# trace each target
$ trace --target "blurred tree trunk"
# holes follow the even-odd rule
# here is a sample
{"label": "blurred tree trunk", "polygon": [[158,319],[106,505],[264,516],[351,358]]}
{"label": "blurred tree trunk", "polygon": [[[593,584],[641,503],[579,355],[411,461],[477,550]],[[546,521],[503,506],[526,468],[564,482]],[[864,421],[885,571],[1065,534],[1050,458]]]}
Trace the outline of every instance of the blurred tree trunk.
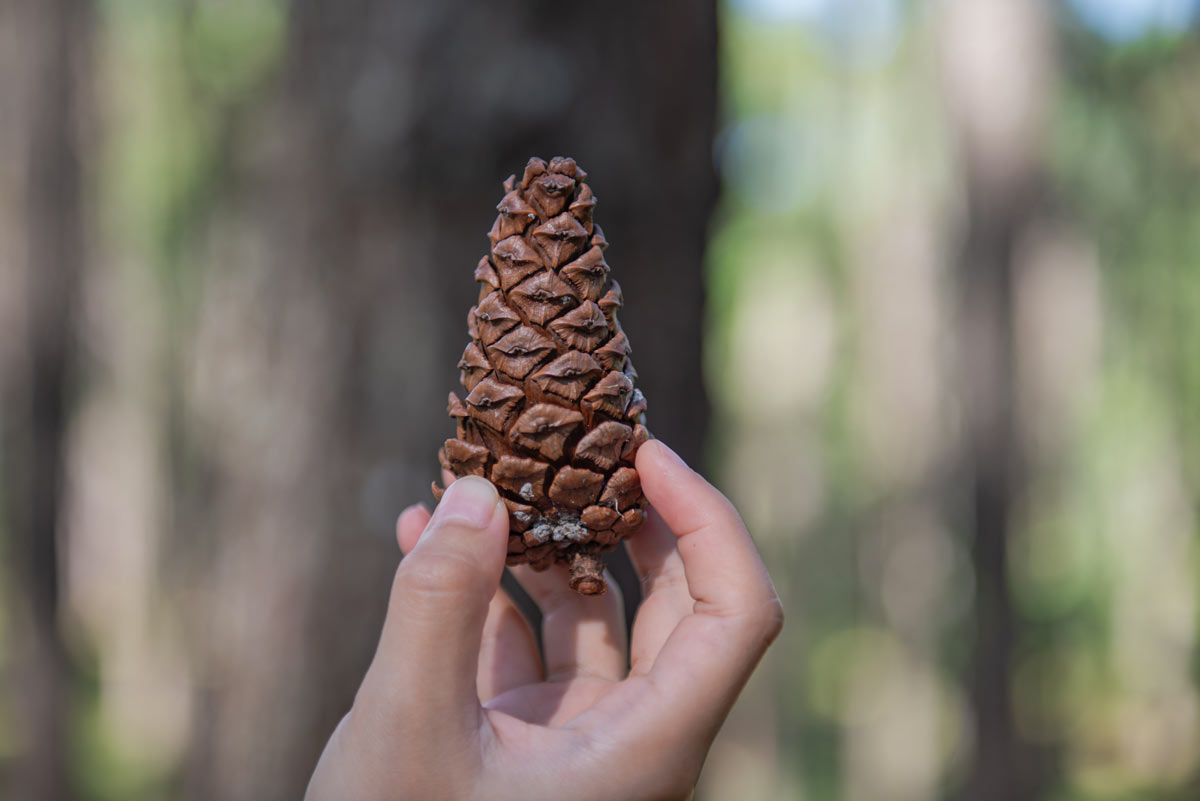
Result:
{"label": "blurred tree trunk", "polygon": [[200,570],[204,583],[185,592],[197,652],[197,715],[183,798],[263,801],[300,798],[321,746],[348,705],[373,650],[397,554],[392,526],[403,505],[428,498],[437,445],[451,432],[445,413],[446,392],[457,387],[456,363],[467,340],[464,316],[477,290],[471,278],[507,174],[520,171],[529,155],[572,155],[592,174],[611,262],[628,300],[622,319],[634,345],[655,431],[689,458],[699,457],[708,411],[700,375],[701,263],[707,221],[716,190],[711,154],[716,100],[716,3],[586,4],[297,0],[293,6],[280,86],[233,136],[234,161],[244,166],[217,202],[194,256],[202,266],[200,302],[183,313],[190,327],[180,338],[177,536],[173,564],[181,586]]}
{"label": "blurred tree trunk", "polygon": [[1016,500],[1024,480],[1023,456],[1017,443],[1018,432],[1014,415],[1014,361],[1012,321],[1012,264],[1015,240],[1024,224],[1019,211],[999,208],[972,190],[962,266],[962,345],[965,356],[966,385],[961,390],[970,400],[964,472],[971,482],[968,522],[973,532],[972,561],[976,580],[974,653],[969,685],[976,725],[974,759],[966,798],[1002,800],[1038,797],[1021,791],[1028,786],[1030,767],[1017,733],[1012,708],[1012,678],[1015,667],[1017,620],[1012,600],[1007,553]]}
{"label": "blurred tree trunk", "polygon": [[58,541],[74,345],[74,313],[83,258],[79,116],[85,106],[90,48],[90,10],[85,0],[49,0],[37,3],[5,2],[0,8],[0,19],[7,28],[4,45],[6,132],[0,143],[6,165],[0,203],[13,206],[15,226],[0,233],[7,256],[0,280],[8,299],[4,306],[4,347],[0,365],[0,438],[3,442],[4,525],[12,557],[13,663],[8,680],[15,681],[13,733],[18,759],[3,780],[5,797],[44,801],[72,798],[68,774],[70,663],[59,628],[60,580]]}
{"label": "blurred tree trunk", "polygon": [[1026,477],[1017,416],[1014,326],[1014,265],[1020,240],[1039,213],[1046,189],[1041,160],[1047,91],[1052,82],[1053,55],[1048,13],[1032,0],[965,0],[949,4],[944,24],[945,71],[950,111],[964,163],[965,199],[960,266],[960,394],[964,403],[964,438],[959,474],[970,487],[967,526],[973,535],[972,558],[976,581],[975,637],[969,688],[975,719],[973,757],[963,797],[976,801],[1000,801],[1040,797],[1042,755],[1018,733],[1013,707],[1013,683],[1019,622],[1013,602],[1008,559],[1008,544]]}

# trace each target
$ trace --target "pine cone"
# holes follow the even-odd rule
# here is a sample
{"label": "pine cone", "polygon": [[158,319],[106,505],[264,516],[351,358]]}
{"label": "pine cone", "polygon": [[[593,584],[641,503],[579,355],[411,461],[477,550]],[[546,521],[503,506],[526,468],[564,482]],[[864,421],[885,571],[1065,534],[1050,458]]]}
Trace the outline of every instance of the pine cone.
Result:
{"label": "pine cone", "polygon": [[[645,398],[634,386],[637,375],[629,359],[630,347],[616,316],[623,296],[602,255],[608,243],[591,218],[596,199],[574,159],[557,157],[549,163],[532,157],[519,184],[515,175],[506,179],[498,216],[490,232],[491,254],[481,259],[474,273],[480,288],[479,303],[468,312],[469,343],[459,364],[466,399],[449,394],[449,415],[457,422],[457,437],[446,441],[438,456],[442,466],[456,476],[477,475],[492,480],[511,514],[507,564],[528,564],[541,571],[557,561],[570,567],[570,587],[588,595],[606,592],[600,555],[634,532],[643,521],[645,501],[634,465],[635,450],[651,436],[644,425]],[[435,482],[434,495],[439,501],[443,491]]]}

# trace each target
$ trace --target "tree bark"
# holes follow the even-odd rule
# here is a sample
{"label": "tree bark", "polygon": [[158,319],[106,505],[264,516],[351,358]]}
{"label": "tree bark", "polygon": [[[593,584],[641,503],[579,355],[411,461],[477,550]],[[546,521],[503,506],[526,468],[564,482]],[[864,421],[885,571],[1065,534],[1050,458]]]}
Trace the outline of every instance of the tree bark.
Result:
{"label": "tree bark", "polygon": [[7,776],[7,797],[46,801],[72,798],[67,762],[71,665],[59,628],[60,572],[58,541],[64,469],[64,438],[67,430],[74,360],[74,310],[84,258],[79,119],[87,98],[86,65],[90,52],[90,8],[84,0],[49,0],[39,3],[8,3],[0,12],[15,35],[11,43],[19,60],[7,70],[12,116],[4,147],[22,174],[9,175],[4,188],[19,211],[20,225],[4,234],[13,258],[4,281],[22,301],[5,311],[15,316],[4,326],[12,336],[3,358],[2,431],[5,529],[11,547],[13,628],[15,732],[19,732],[17,761]]}
{"label": "tree bark", "polygon": [[994,208],[984,198],[972,197],[962,265],[962,339],[965,381],[962,391],[970,400],[963,467],[970,483],[968,524],[974,535],[971,556],[976,580],[974,649],[968,686],[975,716],[976,733],[974,759],[966,797],[983,801],[1037,797],[1023,791],[1027,786],[1030,769],[1015,724],[1012,707],[1012,677],[1016,658],[1015,639],[1018,623],[1012,601],[1007,550],[1013,519],[1013,507],[1023,481],[1022,460],[1015,421],[1014,364],[1012,321],[1012,262],[1014,241],[1023,226],[1019,211]]}
{"label": "tree bark", "polygon": [[968,686],[975,718],[974,752],[963,796],[976,801],[1040,798],[1041,770],[1038,751],[1020,737],[1013,709],[1013,676],[1016,665],[1017,612],[1014,607],[1007,555],[1016,506],[1026,479],[1017,412],[1014,331],[1014,260],[1018,243],[1036,216],[1046,189],[1041,156],[1048,88],[1053,66],[1053,45],[1046,11],[1030,0],[966,0],[947,4],[943,34],[948,105],[963,164],[966,200],[959,271],[959,392],[964,404],[964,434],[959,471],[967,489],[966,529],[973,535],[971,554],[976,583],[974,644]]}
{"label": "tree bark", "polygon": [[477,291],[472,276],[506,178],[532,156],[571,155],[588,171],[600,201],[596,217],[612,244],[606,255],[627,296],[622,321],[634,346],[653,430],[691,459],[699,458],[708,411],[700,373],[703,243],[716,188],[711,156],[716,100],[716,3],[588,4],[297,0],[293,5],[280,85],[235,141],[235,160],[248,165],[225,192],[203,241],[223,243],[202,255],[205,292],[179,361],[184,435],[175,565],[180,584],[202,578],[190,604],[199,675],[193,748],[183,784],[185,798],[265,801],[300,797],[323,743],[347,708],[373,651],[397,554],[392,525],[401,507],[429,496],[438,445],[453,432],[444,407],[467,336],[465,316]]}

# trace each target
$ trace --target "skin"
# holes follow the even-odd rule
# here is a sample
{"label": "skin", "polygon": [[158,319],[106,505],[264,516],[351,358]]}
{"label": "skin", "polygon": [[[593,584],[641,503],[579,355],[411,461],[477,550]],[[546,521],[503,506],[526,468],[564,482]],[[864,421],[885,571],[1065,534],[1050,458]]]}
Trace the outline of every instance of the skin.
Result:
{"label": "skin", "polygon": [[614,582],[605,596],[583,597],[569,590],[563,567],[538,573],[523,565],[512,571],[543,612],[544,664],[529,625],[500,588],[508,531],[507,514],[491,483],[471,476],[452,484],[433,515],[418,505],[401,514],[396,530],[404,556],[395,578],[379,646],[351,708],[329,740],[308,788],[307,801],[612,801],[660,801],[689,798],[711,743],[750,674],[783,625],[782,605],[746,528],[730,502],[658,440],[640,447],[636,464],[652,512],[627,545],[645,594],[628,641],[624,635],[622,600]]}

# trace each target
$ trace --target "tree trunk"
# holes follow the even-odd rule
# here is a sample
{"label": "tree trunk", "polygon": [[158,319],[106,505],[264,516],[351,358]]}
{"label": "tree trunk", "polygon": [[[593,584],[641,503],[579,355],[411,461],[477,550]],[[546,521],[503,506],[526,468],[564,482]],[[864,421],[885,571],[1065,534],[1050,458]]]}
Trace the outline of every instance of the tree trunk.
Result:
{"label": "tree trunk", "polygon": [[7,132],[0,146],[19,170],[4,174],[0,202],[13,204],[18,225],[0,233],[9,256],[0,278],[6,295],[19,301],[5,308],[5,346],[0,366],[3,388],[0,438],[3,442],[4,527],[12,557],[13,642],[5,651],[14,655],[11,676],[16,683],[12,731],[17,733],[18,758],[6,778],[5,797],[47,801],[72,798],[66,765],[71,667],[59,628],[60,581],[58,540],[75,333],[73,316],[83,259],[79,116],[84,107],[90,39],[89,8],[85,0],[48,0],[38,3],[7,2],[0,9],[0,18],[9,29],[6,44]]}
{"label": "tree trunk", "polygon": [[373,650],[395,563],[394,518],[403,505],[429,497],[437,446],[453,432],[444,408],[467,337],[465,315],[477,290],[472,279],[506,174],[520,171],[529,155],[572,155],[589,171],[600,202],[596,216],[612,244],[607,254],[628,301],[621,319],[637,352],[652,430],[695,460],[700,453],[708,410],[700,376],[702,247],[716,187],[711,158],[716,96],[715,4],[580,4],[296,0],[280,87],[234,146],[249,166],[224,195],[204,242],[220,244],[203,253],[204,293],[180,360],[184,438],[175,565],[182,583],[201,567],[202,588],[189,594],[199,677],[194,745],[184,783],[186,799],[292,799],[300,796],[323,743],[347,708]]}
{"label": "tree trunk", "polygon": [[964,164],[966,205],[960,266],[960,395],[964,404],[964,440],[959,471],[970,490],[965,526],[973,535],[972,560],[976,580],[975,636],[969,687],[975,719],[974,753],[963,796],[974,801],[998,801],[1039,797],[1040,769],[1037,752],[1019,737],[1012,702],[1018,622],[1013,602],[1007,554],[1016,503],[1023,489],[1025,469],[1017,417],[1013,305],[1014,260],[1018,243],[1034,219],[1045,188],[1041,158],[1047,90],[1052,81],[1052,44],[1046,12],[1031,0],[965,0],[949,3],[943,25],[949,107]]}

